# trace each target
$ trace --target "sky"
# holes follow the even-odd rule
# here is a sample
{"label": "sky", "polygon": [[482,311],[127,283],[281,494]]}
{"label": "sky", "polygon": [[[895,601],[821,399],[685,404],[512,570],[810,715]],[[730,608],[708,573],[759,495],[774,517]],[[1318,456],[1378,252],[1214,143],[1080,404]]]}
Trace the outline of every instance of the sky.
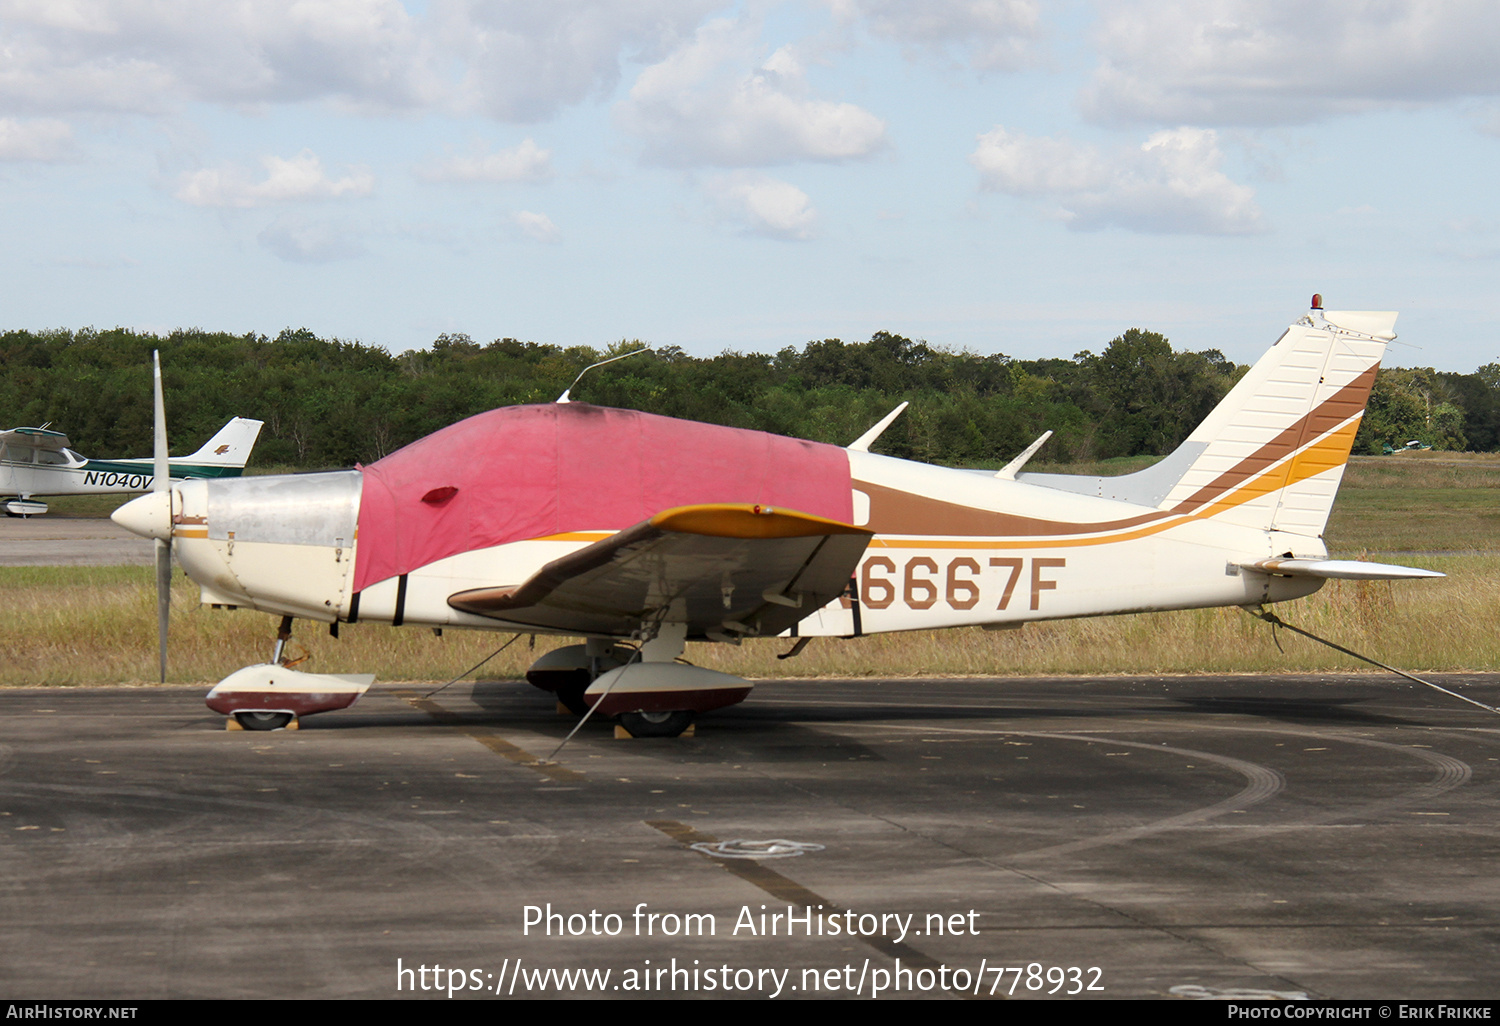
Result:
{"label": "sky", "polygon": [[1491,0],[1119,0],[1097,3],[1038,0],[408,0],[0,0],[0,329],[110,327],[276,333],[287,326],[400,351],[429,345],[441,333],[598,347],[633,338],[707,357],[724,350],[772,352],[824,337],[858,341],[884,329],[955,350],[1036,359],[1100,350],[1130,326],[1162,332],[1177,346],[1251,362],[1322,292],[1329,309],[1400,310],[1400,339],[1386,363],[1466,371],[1500,359],[1500,7]]}

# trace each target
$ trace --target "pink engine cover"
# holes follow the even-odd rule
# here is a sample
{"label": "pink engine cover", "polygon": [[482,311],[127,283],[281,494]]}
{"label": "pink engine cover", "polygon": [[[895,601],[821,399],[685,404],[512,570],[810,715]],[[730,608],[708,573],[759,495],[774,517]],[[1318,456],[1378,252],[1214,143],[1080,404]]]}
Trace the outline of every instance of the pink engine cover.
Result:
{"label": "pink engine cover", "polygon": [[450,556],[500,544],[578,531],[619,531],[673,507],[710,503],[758,503],[848,522],[853,514],[848,454],[840,447],[749,430],[721,427],[638,412],[571,403],[509,407],[474,416],[428,436],[363,469],[354,591]]}

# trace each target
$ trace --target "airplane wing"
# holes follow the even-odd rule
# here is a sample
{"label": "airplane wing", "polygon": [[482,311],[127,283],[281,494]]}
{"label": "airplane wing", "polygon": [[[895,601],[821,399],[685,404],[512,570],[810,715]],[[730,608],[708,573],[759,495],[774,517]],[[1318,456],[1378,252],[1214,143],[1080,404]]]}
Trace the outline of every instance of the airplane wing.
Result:
{"label": "airplane wing", "polygon": [[42,450],[59,451],[69,446],[69,441],[65,433],[42,428],[23,427],[7,430],[0,430],[0,444],[35,447]]}
{"label": "airplane wing", "polygon": [[515,624],[577,633],[621,636],[663,614],[672,622],[687,622],[689,638],[729,640],[737,636],[771,636],[789,628],[842,593],[873,533],[868,530],[810,514],[746,504],[714,504],[673,508],[548,564],[519,586],[474,589],[455,593],[447,601],[453,608]]}

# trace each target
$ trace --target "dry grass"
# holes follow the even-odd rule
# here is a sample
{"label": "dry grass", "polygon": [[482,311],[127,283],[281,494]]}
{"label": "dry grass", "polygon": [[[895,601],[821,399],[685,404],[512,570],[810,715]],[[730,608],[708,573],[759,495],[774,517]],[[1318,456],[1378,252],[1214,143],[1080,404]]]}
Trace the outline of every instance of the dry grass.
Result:
{"label": "dry grass", "polygon": [[[144,683],[157,681],[156,606],[153,571],[150,567],[0,568],[0,586],[7,598],[7,626],[0,638],[0,686]],[[376,672],[382,680],[446,678],[479,661],[505,640],[506,635],[449,631],[440,639],[427,630],[369,625],[343,626],[340,641],[328,637],[325,626],[299,621],[297,641],[314,654],[303,669],[327,672]],[[278,618],[250,611],[211,610],[198,604],[198,588],[179,574],[174,579],[169,651],[170,682],[215,681],[237,667],[270,659]],[[519,675],[529,663],[524,640],[491,665],[502,675]]]}
{"label": "dry grass", "polygon": [[1352,458],[1326,533],[1331,551],[1356,552],[1362,549],[1390,552],[1500,552],[1500,455],[1420,452]]}
{"label": "dry grass", "polygon": [[[775,660],[791,643],[773,638],[736,647],[691,645],[686,657],[704,666],[753,677],[1087,674],[1111,673],[1276,672],[1360,669],[1364,664],[1282,631],[1283,655],[1272,642],[1269,627],[1232,608],[1027,624],[1022,630],[994,632],[970,629],[817,640],[797,659]],[[0,649],[0,686],[142,683],[156,680],[155,607],[150,568],[0,568],[9,613]],[[1276,608],[1283,619],[1405,669],[1445,671],[1500,670],[1500,641],[1492,627],[1500,616],[1500,557],[1438,557],[1408,561],[1451,574],[1447,580],[1398,583],[1332,582],[1317,595]],[[449,630],[441,639],[423,629],[346,624],[338,641],[319,626],[304,623],[299,641],[314,653],[304,669],[328,672],[374,672],[383,680],[444,680],[477,662],[505,640],[508,635]],[[174,589],[169,678],[176,682],[212,682],[236,667],[268,659],[277,619],[267,614],[210,610],[196,605],[196,589],[179,577]],[[536,655],[566,641],[542,637],[533,652],[524,638],[481,671],[484,678],[518,677]]]}

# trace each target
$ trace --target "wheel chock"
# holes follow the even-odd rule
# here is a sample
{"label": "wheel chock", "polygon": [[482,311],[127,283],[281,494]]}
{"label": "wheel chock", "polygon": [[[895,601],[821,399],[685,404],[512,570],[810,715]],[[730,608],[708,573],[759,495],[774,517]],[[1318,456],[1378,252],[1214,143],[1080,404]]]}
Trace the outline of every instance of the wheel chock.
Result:
{"label": "wheel chock", "polygon": [[[615,739],[637,739],[622,725],[616,724],[614,728],[614,735]],[[692,723],[677,736],[681,738],[695,737],[696,723]]]}
{"label": "wheel chock", "polygon": [[[244,731],[245,729],[238,721],[235,717],[231,716],[225,719],[225,725],[224,729],[227,731]],[[300,729],[300,719],[295,717],[284,727],[278,729],[291,730],[296,730]]]}

